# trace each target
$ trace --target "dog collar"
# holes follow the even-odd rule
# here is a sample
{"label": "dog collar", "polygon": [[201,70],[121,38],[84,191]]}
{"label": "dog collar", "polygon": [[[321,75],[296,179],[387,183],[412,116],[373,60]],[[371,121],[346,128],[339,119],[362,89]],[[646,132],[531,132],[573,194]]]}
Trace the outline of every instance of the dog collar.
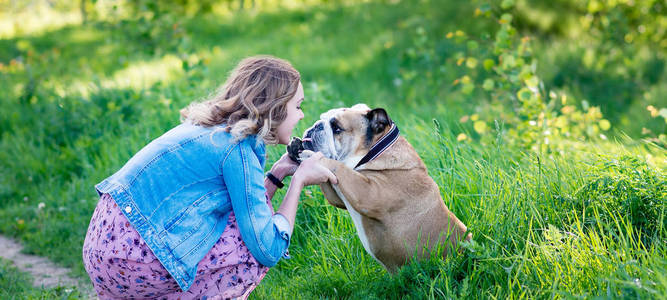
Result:
{"label": "dog collar", "polygon": [[392,122],[390,131],[380,139],[377,143],[372,146],[370,151],[364,156],[354,168],[355,169],[360,166],[374,159],[382,153],[394,143],[397,139],[399,135],[399,130],[397,126]]}

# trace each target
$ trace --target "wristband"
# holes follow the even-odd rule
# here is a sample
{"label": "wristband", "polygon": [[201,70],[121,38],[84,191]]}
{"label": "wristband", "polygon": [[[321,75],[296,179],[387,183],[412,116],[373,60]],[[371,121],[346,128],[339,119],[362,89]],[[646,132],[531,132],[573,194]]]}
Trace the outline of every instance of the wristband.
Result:
{"label": "wristband", "polygon": [[284,184],[276,177],[273,174],[267,171],[266,176],[273,184],[279,188],[283,188],[284,186]]}

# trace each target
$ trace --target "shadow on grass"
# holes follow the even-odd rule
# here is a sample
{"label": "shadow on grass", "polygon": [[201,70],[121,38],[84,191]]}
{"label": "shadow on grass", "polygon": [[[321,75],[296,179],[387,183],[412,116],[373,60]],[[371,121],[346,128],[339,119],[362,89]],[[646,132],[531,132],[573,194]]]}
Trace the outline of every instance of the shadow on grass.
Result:
{"label": "shadow on grass", "polygon": [[568,89],[595,106],[600,106],[604,116],[608,117],[615,125],[620,118],[632,105],[643,97],[643,93],[656,84],[664,77],[665,61],[654,55],[647,61],[640,66],[624,67],[628,74],[620,74],[616,72],[612,72],[607,68],[600,70],[585,67],[581,62],[581,57],[573,54],[566,57],[558,62],[559,67],[552,80],[553,85],[560,89]]}
{"label": "shadow on grass", "polygon": [[[19,57],[31,66],[31,72],[9,77],[10,81],[17,83],[38,82],[59,82],[65,85],[75,80],[88,81],[91,77],[104,78],[137,63],[171,54],[180,57],[208,51],[217,46],[228,54],[223,62],[213,61],[212,68],[227,70],[243,56],[264,53],[286,58],[294,63],[308,81],[334,82],[336,90],[345,97],[358,98],[371,84],[375,90],[360,97],[391,97],[396,93],[392,81],[397,76],[402,48],[411,47],[413,31],[419,25],[442,31],[442,26],[455,30],[473,9],[464,5],[430,4],[434,7],[403,3],[392,5],[373,3],[365,3],[342,7],[317,6],[306,9],[260,14],[256,16],[242,14],[229,19],[211,15],[179,20],[124,20],[116,22],[94,22],[84,25],[75,25],[33,36],[21,36],[0,41],[0,61],[6,64],[12,59]],[[471,28],[480,27],[473,24]]]}

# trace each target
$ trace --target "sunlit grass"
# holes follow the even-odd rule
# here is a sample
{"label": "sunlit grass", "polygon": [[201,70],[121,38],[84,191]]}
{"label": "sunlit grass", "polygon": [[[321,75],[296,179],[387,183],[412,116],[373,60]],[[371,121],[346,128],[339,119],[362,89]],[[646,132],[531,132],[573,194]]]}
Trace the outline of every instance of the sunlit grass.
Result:
{"label": "sunlit grass", "polygon": [[[441,72],[422,72],[435,58],[455,55],[459,48],[432,32],[465,29],[467,34],[480,34],[481,24],[468,22],[474,10],[465,3],[430,1],[340,2],[292,1],[295,5],[257,0],[262,9],[216,15],[179,18],[177,27],[167,21],[165,28],[181,28],[185,34],[168,38],[150,35],[154,28],[133,19],[122,23],[106,22],[55,27],[30,35],[17,34],[0,52],[0,89],[6,91],[0,116],[0,232],[20,238],[30,252],[50,257],[86,279],[79,254],[73,255],[73,249],[80,249],[90,216],[97,200],[92,186],[118,169],[138,150],[178,122],[178,110],[191,101],[202,98],[222,83],[238,59],[255,54],[269,54],[289,59],[301,72],[305,88],[304,119],[294,132],[299,134],[328,109],[361,102],[386,108],[429,168],[446,205],[469,226],[476,241],[464,255],[412,264],[391,276],[364,251],[348,214],[327,204],[318,187],[309,187],[303,195],[290,250],[292,257],[273,268],[252,296],[256,299],[290,299],[329,298],[367,299],[611,297],[661,298],[667,289],[667,270],[664,219],[656,221],[666,197],[658,182],[664,178],[667,161],[665,149],[640,139],[622,138],[623,132],[602,139],[559,141],[553,152],[539,153],[509,147],[505,131],[488,130],[491,142],[481,142],[469,122],[459,122],[460,116],[475,113],[484,100],[462,94],[451,82],[466,72],[448,64]],[[560,40],[542,54],[549,56],[576,49],[575,42]],[[647,224],[633,208],[635,204],[649,205],[651,221]],[[631,106],[631,123],[650,115],[646,108]],[[435,50],[419,48],[419,41],[442,38]],[[269,164],[284,152],[283,146],[269,146]],[[655,84],[647,92],[652,99],[664,93],[664,84]],[[547,75],[561,72],[560,66],[541,68]],[[653,235],[645,233],[646,228],[659,228]],[[410,82],[402,76],[405,72],[414,74]],[[425,85],[427,79],[441,85]],[[639,62],[648,58],[642,51]]]}
{"label": "sunlit grass", "polygon": [[[169,84],[174,80],[183,74],[181,59],[173,55],[165,55],[163,58],[147,61],[142,61],[130,64],[125,67],[120,69],[107,77],[100,77],[95,74],[95,78],[85,77],[80,79],[60,81],[56,78],[43,83],[43,86],[54,91],[58,96],[63,97],[78,95],[85,98],[90,97],[91,93],[98,91],[100,87],[108,89],[129,89],[138,90],[145,89],[159,82],[165,84]],[[25,87],[22,85],[18,85],[14,87],[15,93],[19,93]],[[93,73],[89,69],[81,72]]]}
{"label": "sunlit grass", "polygon": [[[90,97],[91,93],[97,92],[100,88],[111,89],[130,89],[138,91],[143,89],[147,89],[158,83],[165,85],[171,84],[176,80],[183,77],[185,72],[182,64],[196,62],[201,60],[208,65],[215,61],[225,61],[227,58],[224,52],[218,48],[208,51],[201,51],[182,58],[171,54],[167,54],[160,58],[127,63],[125,67],[118,70],[106,77],[101,77],[96,74],[94,78],[85,77],[80,79],[60,81],[56,78],[44,83],[44,87],[54,90],[58,96],[63,97],[78,95],[86,98]],[[210,78],[202,78],[201,86],[212,86]],[[25,87],[21,84],[14,85],[14,91],[17,95]],[[90,69],[85,72],[93,74]],[[99,52],[106,52],[102,48]]]}
{"label": "sunlit grass", "polygon": [[166,55],[160,59],[149,61],[144,61],[131,64],[125,68],[115,72],[110,79],[102,80],[102,86],[106,88],[128,88],[141,89],[149,87],[158,82],[168,84],[174,79],[183,74],[182,66],[182,60],[173,55]]}
{"label": "sunlit grass", "polygon": [[65,12],[59,11],[49,6],[46,1],[32,1],[29,9],[18,12],[12,10],[0,11],[0,39],[5,38],[13,38],[19,36],[26,36],[38,34],[51,30],[55,30],[69,25],[80,24],[82,20],[80,12],[74,11]]}

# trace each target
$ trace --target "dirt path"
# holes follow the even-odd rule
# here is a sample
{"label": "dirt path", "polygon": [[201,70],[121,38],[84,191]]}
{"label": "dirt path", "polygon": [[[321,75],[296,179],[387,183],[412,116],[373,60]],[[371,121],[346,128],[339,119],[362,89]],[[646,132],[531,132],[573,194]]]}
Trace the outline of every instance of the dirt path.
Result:
{"label": "dirt path", "polygon": [[76,286],[77,290],[91,299],[96,299],[96,295],[88,282],[84,282],[69,276],[70,270],[56,265],[46,258],[33,255],[28,255],[20,253],[23,246],[13,240],[0,235],[0,257],[7,260],[12,261],[15,267],[22,271],[30,274],[34,278],[33,285],[37,287],[51,288],[59,286]]}

